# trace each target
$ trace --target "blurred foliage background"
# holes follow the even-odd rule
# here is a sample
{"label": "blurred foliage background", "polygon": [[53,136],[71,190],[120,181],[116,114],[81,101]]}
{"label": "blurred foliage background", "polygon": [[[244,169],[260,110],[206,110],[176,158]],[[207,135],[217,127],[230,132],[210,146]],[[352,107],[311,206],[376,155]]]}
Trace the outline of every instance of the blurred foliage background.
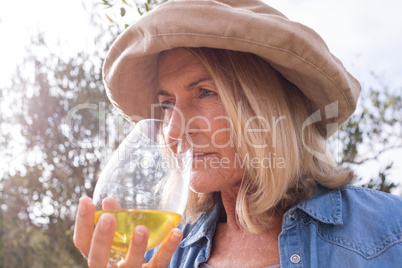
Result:
{"label": "blurred foliage background", "polygon": [[[93,26],[100,34],[94,41],[94,49],[85,48],[69,59],[63,58],[46,44],[44,32],[33,36],[24,63],[17,68],[11,86],[0,88],[0,102],[9,107],[13,114],[0,114],[0,155],[3,163],[21,162],[19,170],[7,170],[7,165],[0,182],[0,267],[86,267],[86,261],[75,248],[72,242],[74,219],[79,198],[83,196],[91,196],[97,176],[108,157],[131,127],[112,107],[106,96],[102,82],[101,69],[103,58],[108,48],[117,35],[128,26],[123,19],[128,11],[140,14],[145,13],[163,1],[126,1],[122,0],[110,1],[98,1],[98,6],[119,12],[106,15],[110,23],[107,27],[97,21],[96,16],[93,17]],[[402,147],[402,102],[397,90],[388,89],[378,77],[378,86],[363,88],[363,95],[356,112],[331,141],[330,146],[336,149],[338,162],[342,165],[354,168],[369,161],[376,160],[385,152]],[[388,176],[394,167],[394,162],[384,163],[383,169],[369,178],[357,178],[355,184],[396,194],[397,183],[389,181]]]}

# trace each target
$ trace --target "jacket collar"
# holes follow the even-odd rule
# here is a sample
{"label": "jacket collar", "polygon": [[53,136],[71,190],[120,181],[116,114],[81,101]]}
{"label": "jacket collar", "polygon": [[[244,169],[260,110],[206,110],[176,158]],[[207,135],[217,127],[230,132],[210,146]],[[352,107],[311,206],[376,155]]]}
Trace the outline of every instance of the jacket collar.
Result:
{"label": "jacket collar", "polygon": [[[316,194],[311,199],[301,202],[287,212],[285,213],[283,227],[285,228],[290,225],[292,225],[295,221],[291,222],[289,219],[291,214],[298,209],[307,214],[311,217],[320,222],[327,224],[339,225],[343,224],[342,209],[342,198],[340,190],[332,190],[319,185]],[[181,249],[196,243],[203,243],[207,242],[211,243],[214,235],[220,211],[223,207],[222,203],[220,200],[212,209],[203,215],[201,217],[193,227],[188,235],[184,238],[180,244]],[[206,238],[208,241],[202,241],[202,238]]]}
{"label": "jacket collar", "polygon": [[183,248],[190,245],[199,242],[200,244],[203,237],[207,238],[208,242],[211,243],[214,235],[217,223],[219,218],[220,212],[223,207],[222,201],[218,201],[211,210],[203,214],[200,218],[195,224],[188,235],[184,238],[180,244],[180,247]]}
{"label": "jacket collar", "polygon": [[326,224],[330,224],[339,225],[343,224],[342,207],[342,199],[341,190],[333,190],[326,188],[322,186],[318,186],[318,190],[314,196],[310,199],[305,201],[300,202],[296,207],[304,212],[316,220]]}

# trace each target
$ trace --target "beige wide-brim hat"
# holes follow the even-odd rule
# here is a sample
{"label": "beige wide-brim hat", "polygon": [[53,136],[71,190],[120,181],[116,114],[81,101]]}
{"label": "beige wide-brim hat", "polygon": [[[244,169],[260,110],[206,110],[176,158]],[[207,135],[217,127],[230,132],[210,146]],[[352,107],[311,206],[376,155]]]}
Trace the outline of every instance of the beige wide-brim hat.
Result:
{"label": "beige wide-brim hat", "polygon": [[264,59],[287,79],[299,88],[322,112],[312,119],[326,129],[328,125],[327,137],[331,136],[354,111],[361,89],[359,82],[349,74],[340,61],[331,54],[327,46],[320,36],[311,29],[299,23],[291,21],[278,11],[258,0],[224,0],[220,1],[204,0],[192,0],[188,1],[174,1],[163,4],[146,14],[123,32],[112,45],[105,60],[103,69],[106,92],[113,105],[129,120],[135,122],[143,118],[158,117],[156,106],[158,102],[156,96],[157,66],[158,54],[163,51],[179,47],[208,47],[254,53]]}

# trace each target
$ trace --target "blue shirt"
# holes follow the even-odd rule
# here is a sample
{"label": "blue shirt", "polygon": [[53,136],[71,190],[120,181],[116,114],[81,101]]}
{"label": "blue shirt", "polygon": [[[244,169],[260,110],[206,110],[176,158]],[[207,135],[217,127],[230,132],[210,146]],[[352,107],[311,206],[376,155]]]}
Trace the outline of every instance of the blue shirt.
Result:
{"label": "blue shirt", "polygon": [[[287,211],[284,215],[282,223],[282,231],[279,237],[280,266],[292,268],[307,267],[402,267],[402,199],[396,196],[365,188],[348,186],[340,190],[331,190],[320,186],[316,194],[309,200],[301,202]],[[218,203],[208,212],[203,215],[196,224],[181,226],[184,236],[168,267],[199,267],[200,263],[207,261],[211,253],[212,243],[222,204]],[[147,251],[146,259],[149,260],[157,249]],[[238,266],[247,268],[247,264],[243,263]]]}

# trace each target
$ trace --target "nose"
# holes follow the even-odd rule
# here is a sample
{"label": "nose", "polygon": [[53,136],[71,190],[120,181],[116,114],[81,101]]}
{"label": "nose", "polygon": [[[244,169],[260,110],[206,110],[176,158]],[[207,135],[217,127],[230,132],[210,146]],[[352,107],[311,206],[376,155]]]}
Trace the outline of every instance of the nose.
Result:
{"label": "nose", "polygon": [[165,135],[167,139],[176,140],[181,139],[186,127],[184,114],[180,108],[176,105],[176,106],[172,107],[172,111],[168,118],[165,118],[168,120],[169,124],[166,129]]}
{"label": "nose", "polygon": [[177,107],[179,106],[174,106],[169,117],[164,120],[168,122],[164,128],[164,135],[165,141],[170,149],[175,153],[182,153],[188,150],[191,143],[189,135],[186,130],[186,120],[185,115],[182,110]]}

